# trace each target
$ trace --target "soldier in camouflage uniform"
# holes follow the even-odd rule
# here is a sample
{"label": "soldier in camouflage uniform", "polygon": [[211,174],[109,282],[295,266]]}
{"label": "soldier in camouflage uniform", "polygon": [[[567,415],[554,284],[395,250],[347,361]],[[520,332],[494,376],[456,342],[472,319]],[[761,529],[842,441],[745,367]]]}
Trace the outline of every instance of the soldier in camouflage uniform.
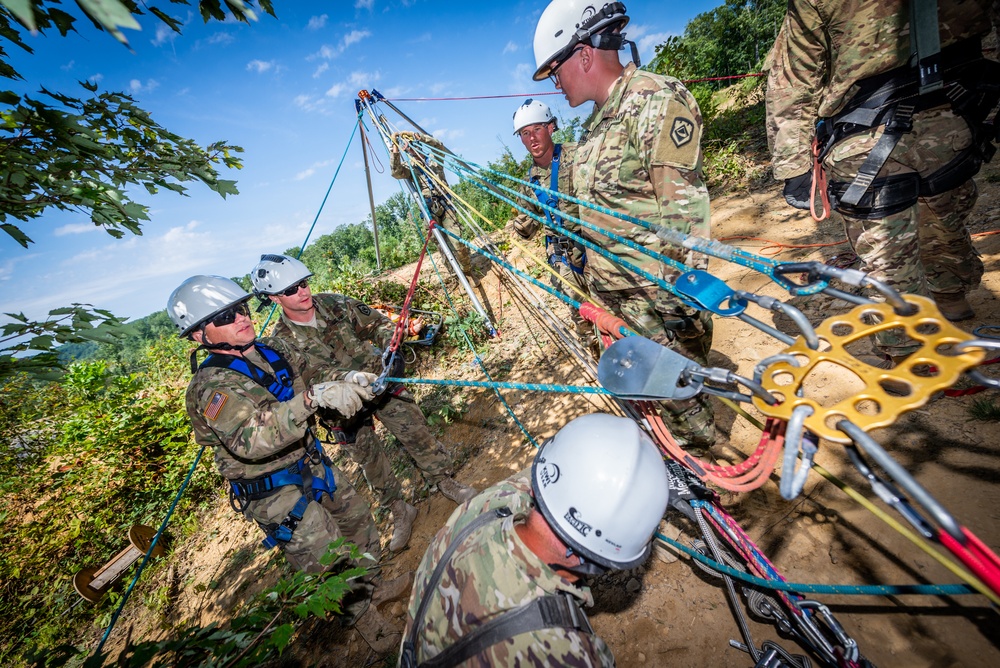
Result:
{"label": "soldier in camouflage uniform", "polygon": [[[379,374],[382,369],[382,350],[388,347],[395,327],[388,318],[360,301],[338,294],[312,294],[308,284],[311,273],[303,263],[285,255],[265,255],[250,274],[257,295],[281,306],[281,318],[273,332],[273,336],[291,341],[307,352],[340,368]],[[403,500],[401,486],[393,471],[380,438],[375,433],[371,417],[377,417],[396,438],[413,460],[429,485],[436,485],[443,495],[457,503],[463,502],[475,494],[475,490],[451,478],[453,458],[430,430],[412,395],[401,385],[391,386],[377,401],[366,402],[365,410],[333,434],[343,436],[341,446],[361,467],[366,479],[375,491],[382,506],[392,511],[395,529],[389,546],[392,551],[401,550],[408,541],[417,510]],[[399,365],[390,375],[400,377],[403,373],[401,356],[396,355]]]}
{"label": "soldier in camouflage uniform", "polygon": [[[514,114],[514,133],[519,137],[533,159],[527,181],[572,196],[573,171],[572,167],[576,149],[576,143],[555,144],[552,137],[557,128],[556,120],[547,105],[537,100],[527,99]],[[550,281],[553,287],[563,291],[577,301],[583,301],[582,297],[566,286],[572,286],[586,295],[588,291],[584,270],[586,259],[586,248],[557,231],[546,232],[546,254],[549,263],[560,278],[553,276]],[[579,217],[579,205],[525,186],[521,186],[521,204],[538,218],[547,218],[553,214],[539,207],[539,195],[545,203],[573,217]],[[584,345],[599,359],[600,351],[593,326],[574,309],[571,315],[577,334]],[[518,213],[511,222],[513,230],[522,237],[530,240],[542,226],[536,219],[524,213]],[[579,225],[567,219],[560,219],[559,224],[574,233],[579,233]],[[554,161],[558,170],[556,188],[551,184]]]}
{"label": "soldier in camouflage uniform", "polygon": [[[978,38],[991,30],[987,12],[991,0],[938,3],[938,21],[927,17],[922,24],[939,37],[944,87],[936,91],[920,90],[923,83],[911,55],[911,34],[920,35],[921,20],[911,21],[910,3],[900,0],[791,0],[779,36],[768,58],[767,126],[775,179],[785,181],[785,196],[790,205],[808,210],[812,188],[813,140],[817,139],[833,205],[865,272],[903,292],[933,297],[945,317],[958,322],[975,316],[965,295],[979,284],[984,267],[971,242],[966,220],[978,196],[972,177],[991,152],[988,138],[978,126],[976,106],[984,102],[961,98],[960,89],[975,90],[975,80],[996,79],[996,68],[983,60]],[[913,340],[890,332],[876,337],[876,349],[884,356],[882,366],[892,366],[917,348]]]}
{"label": "soldier in camouflage uniform", "polygon": [[[363,398],[372,394],[362,383],[374,377],[334,368],[285,341],[269,338],[257,340],[246,303],[250,296],[231,280],[212,276],[194,276],[183,283],[169,298],[168,312],[182,334],[212,351],[211,359],[242,362],[244,368],[265,372],[274,386],[269,388],[237,369],[204,362],[191,379],[185,399],[197,443],[213,447],[217,469],[231,484],[233,506],[258,524],[297,570],[318,573],[329,568],[320,563],[330,543],[342,536],[378,560],[380,552],[378,535],[368,506],[355,491],[349,480],[318,451],[307,421],[321,405],[345,418],[361,408]],[[281,483],[275,476],[290,472],[301,476],[297,484]],[[324,491],[332,480],[336,490]],[[375,565],[365,558],[362,565]],[[296,506],[304,498],[305,508]]]}
{"label": "soldier in camouflage uniform", "polygon": [[[588,101],[596,102],[576,151],[573,191],[582,199],[650,223],[695,236],[709,238],[709,196],[703,179],[701,142],[702,120],[698,106],[690,92],[676,79],[638,70],[634,63],[622,68],[616,52],[627,43],[620,31],[629,20],[621,3],[609,3],[592,16],[592,6],[580,0],[553,0],[540,17],[535,34],[536,81],[550,76],[573,108]],[[712,341],[711,314],[688,307],[670,293],[593,252],[587,252],[587,270],[592,298],[605,309],[623,319],[634,331],[705,365]],[[681,447],[699,451],[711,447],[716,440],[713,411],[704,393],[690,400],[663,402],[663,416]],[[665,243],[651,230],[583,206],[581,219],[697,269],[707,269],[707,258]],[[580,234],[594,243],[665,281],[673,281],[679,272],[650,257],[585,228]]]}
{"label": "soldier in camouflage uniform", "polygon": [[[594,634],[579,604],[593,605],[592,594],[579,577],[641,565],[649,555],[651,538],[665,512],[670,495],[666,470],[657,448],[631,419],[592,413],[569,423],[539,449],[530,472],[523,472],[488,489],[456,510],[431,542],[417,571],[409,604],[400,665],[406,668],[431,660],[446,666],[614,666],[614,657],[605,642]],[[551,612],[548,622],[512,630],[508,624],[522,622],[542,604]],[[488,623],[493,629],[490,640],[476,643],[474,634]]]}
{"label": "soldier in camouflage uniform", "polygon": [[[394,142],[391,148],[391,158],[390,169],[392,177],[401,180],[410,180],[415,177],[430,214],[440,226],[458,236],[462,236],[462,230],[443,188],[415,165],[411,173],[410,166],[403,161],[399,145],[412,141],[418,141],[438,151],[446,151],[444,145],[432,136],[420,133],[397,133],[393,136]],[[473,273],[470,251],[467,246],[444,235],[445,239],[463,272],[473,286],[479,286],[480,279]],[[433,156],[427,157],[410,148],[411,160],[425,165],[441,184],[447,184],[444,168],[440,161]],[[450,264],[446,263],[450,270]]]}

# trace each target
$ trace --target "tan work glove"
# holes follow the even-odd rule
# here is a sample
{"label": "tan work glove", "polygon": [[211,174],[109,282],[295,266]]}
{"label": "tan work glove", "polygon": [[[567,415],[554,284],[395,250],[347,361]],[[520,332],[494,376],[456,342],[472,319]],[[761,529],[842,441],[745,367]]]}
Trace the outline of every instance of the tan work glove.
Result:
{"label": "tan work glove", "polygon": [[362,398],[356,388],[360,388],[359,384],[346,381],[333,381],[314,384],[310,389],[311,400],[315,406],[335,410],[345,418],[351,417],[362,408]]}
{"label": "tan work glove", "polygon": [[349,371],[343,381],[348,383],[352,390],[364,401],[370,401],[374,399],[374,394],[370,386],[377,380],[378,375],[361,371]]}

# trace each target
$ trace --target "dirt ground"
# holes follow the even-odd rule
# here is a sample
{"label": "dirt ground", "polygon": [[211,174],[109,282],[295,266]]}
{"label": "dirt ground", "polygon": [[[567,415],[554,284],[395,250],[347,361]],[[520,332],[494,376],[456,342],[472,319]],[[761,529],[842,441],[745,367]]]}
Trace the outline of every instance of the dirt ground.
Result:
{"label": "dirt ground", "polygon": [[[803,493],[791,502],[780,498],[777,474],[758,491],[722,495],[723,505],[789,581],[830,584],[956,583],[959,578],[817,474],[811,473]],[[721,581],[696,568],[690,560],[661,552],[643,567],[603,578],[593,585],[597,604],[589,614],[594,628],[610,645],[620,666],[752,666],[749,655],[729,645],[740,636]],[[866,657],[879,666],[1000,666],[1000,618],[983,595],[949,597],[816,596],[831,609]],[[997,422],[972,421],[966,410],[975,397],[944,397],[910,413],[875,434],[880,443],[989,547],[1000,548]],[[237,519],[222,501],[195,536],[178,544],[168,567],[159,568],[148,588],[169,586],[170,604],[156,612],[136,600],[112,637],[112,647],[130,628],[134,638],[153,639],[180,622],[201,624],[225,620],[238,603],[278,578],[282,557],[259,550],[257,529]],[[457,452],[462,465],[456,478],[482,489],[529,465],[534,450],[493,392],[478,389],[431,391],[422,385],[417,391],[427,414],[458,416],[441,426],[441,440]],[[492,270],[478,292],[499,325],[502,337],[481,348],[481,355],[495,379],[524,382],[586,384],[595,382],[543,323],[534,307],[513,296]],[[786,206],[777,188],[713,198],[713,236],[758,253],[763,243],[734,237],[757,237],[784,244],[827,244],[781,250],[780,260],[826,260],[848,249],[841,230],[829,222],[818,224]],[[977,318],[958,324],[963,330],[1000,322],[1000,235],[981,234],[998,229],[998,166],[996,162],[977,177],[982,190],[971,227],[987,270],[982,286],[969,296]],[[376,655],[360,633],[333,620],[306,626],[283,659],[287,665],[368,666],[395,659]],[[527,432],[539,443],[572,417],[614,407],[605,398],[505,391],[504,398]],[[755,364],[785,346],[739,320],[717,318],[712,364],[750,375]],[[454,505],[436,493],[418,502],[419,513],[409,548],[385,561],[385,578],[413,570]],[[760,431],[717,402],[717,422],[722,436],[712,454],[721,462],[741,461],[756,445]],[[439,347],[421,351],[409,374],[419,377],[483,380],[469,353],[446,353]],[[710,270],[736,288],[787,299],[779,287],[760,274],[713,259]],[[822,441],[816,461],[883,508],[837,444]],[[792,299],[814,323],[848,308],[847,303],[817,297]],[[825,399],[852,390],[842,373],[818,377],[808,391]],[[791,640],[780,638],[772,626],[751,617],[750,627],[757,645],[770,638],[797,655],[804,651]],[[387,626],[401,632],[406,600],[381,607]],[[695,527],[680,517],[669,516],[685,544],[697,537]],[[365,487],[355,466],[346,464],[359,489]],[[752,307],[753,316],[772,323],[769,313]],[[427,495],[416,483],[410,487],[415,499]],[[564,316],[565,308],[557,304],[552,312]]]}

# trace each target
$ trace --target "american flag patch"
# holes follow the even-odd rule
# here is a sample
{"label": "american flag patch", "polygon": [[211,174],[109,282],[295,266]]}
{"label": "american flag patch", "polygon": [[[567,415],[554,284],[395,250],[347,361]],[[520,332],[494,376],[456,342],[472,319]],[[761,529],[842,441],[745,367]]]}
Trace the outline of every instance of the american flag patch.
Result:
{"label": "american flag patch", "polygon": [[215,392],[210,402],[204,412],[205,415],[209,420],[216,420],[228,398],[226,394],[219,392]]}

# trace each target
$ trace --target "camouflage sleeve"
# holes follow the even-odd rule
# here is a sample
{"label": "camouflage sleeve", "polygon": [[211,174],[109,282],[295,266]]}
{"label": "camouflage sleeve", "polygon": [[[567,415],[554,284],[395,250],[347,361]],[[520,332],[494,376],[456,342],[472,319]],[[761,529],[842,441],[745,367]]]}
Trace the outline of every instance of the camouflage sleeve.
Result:
{"label": "camouflage sleeve", "polygon": [[411,179],[411,174],[409,166],[403,162],[401,152],[394,146],[390,153],[391,157],[390,162],[390,168],[391,176],[396,179]]}
{"label": "camouflage sleeve", "polygon": [[391,341],[396,326],[381,312],[370,307],[361,301],[346,297],[344,305],[348,314],[348,318],[357,337],[363,341],[367,341],[381,350],[385,349]]}
{"label": "camouflage sleeve", "polygon": [[276,339],[270,336],[262,342],[276,350],[283,356],[293,369],[298,369],[303,383],[306,388],[316,383],[343,379],[348,370],[336,368],[330,360],[310,352],[286,339]]}
{"label": "camouflage sleeve", "polygon": [[[560,193],[575,197],[573,175],[575,168],[574,163],[576,144],[563,144],[560,171],[558,179],[559,191]],[[581,206],[566,199],[561,199],[559,208],[569,216],[576,218],[581,218]],[[564,220],[564,227],[573,233],[579,233],[579,224],[570,220]]]}
{"label": "camouflage sleeve", "polygon": [[696,100],[679,82],[654,93],[636,118],[635,136],[639,146],[651,146],[653,150],[644,152],[651,184],[656,197],[658,219],[652,222],[699,237],[710,238],[709,197],[702,173],[702,154],[700,143],[702,132],[702,118]]}
{"label": "camouflage sleeve", "polygon": [[[542,225],[534,218],[525,213],[515,209],[517,214],[512,221],[512,227],[520,236],[526,239],[531,239],[537,232]],[[524,208],[531,212],[535,215],[541,217],[544,215],[537,203],[537,199],[533,190],[528,186],[518,184],[518,190],[520,191],[519,204]]]}
{"label": "camouflage sleeve", "polygon": [[186,402],[197,442],[202,445],[215,446],[222,445],[232,454],[246,460],[258,460],[282,451],[303,437],[307,427],[307,421],[315,409],[305,407],[304,393],[298,393],[289,401],[279,402],[265,389],[258,386],[248,377],[245,382],[226,369],[200,370],[189,387]]}
{"label": "camouflage sleeve", "polygon": [[806,0],[791,0],[788,4],[788,11],[775,43],[768,57],[768,75],[766,97],[766,120],[768,141],[772,156],[773,176],[778,180],[785,180],[802,174],[810,170],[812,165],[811,147],[824,85],[828,77],[827,64],[830,59],[828,37],[824,28],[824,21],[813,3]]}

